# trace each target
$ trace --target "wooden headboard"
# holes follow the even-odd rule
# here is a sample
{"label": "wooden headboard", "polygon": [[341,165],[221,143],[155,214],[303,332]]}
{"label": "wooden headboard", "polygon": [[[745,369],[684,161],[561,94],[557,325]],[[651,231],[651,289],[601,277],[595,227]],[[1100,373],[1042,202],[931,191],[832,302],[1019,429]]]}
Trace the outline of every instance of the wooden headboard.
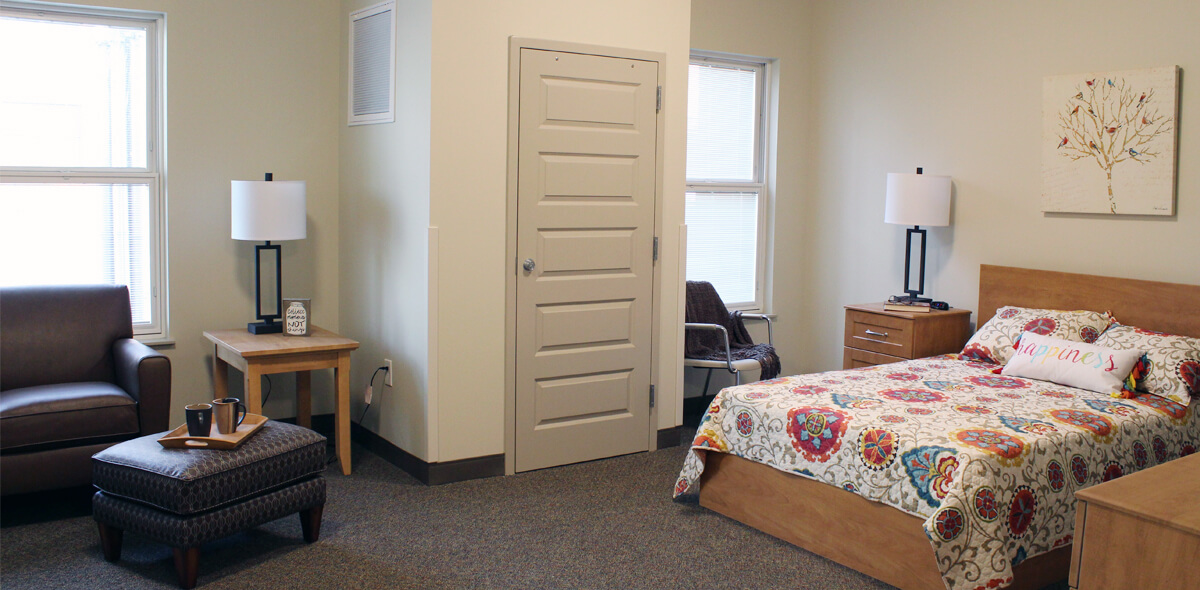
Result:
{"label": "wooden headboard", "polygon": [[993,316],[998,308],[1007,305],[1044,309],[1109,311],[1123,324],[1180,335],[1200,337],[1200,285],[1189,285],[989,265],[980,265],[978,324],[980,327]]}

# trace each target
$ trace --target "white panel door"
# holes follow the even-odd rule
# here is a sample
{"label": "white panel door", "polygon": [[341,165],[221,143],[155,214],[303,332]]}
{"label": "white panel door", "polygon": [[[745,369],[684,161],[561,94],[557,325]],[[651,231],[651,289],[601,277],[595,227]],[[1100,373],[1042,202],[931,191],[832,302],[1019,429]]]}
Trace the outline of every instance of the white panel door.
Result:
{"label": "white panel door", "polygon": [[515,470],[523,471],[647,450],[649,437],[649,394],[651,359],[653,240],[655,207],[657,62],[531,49],[521,49],[517,181],[516,395]]}

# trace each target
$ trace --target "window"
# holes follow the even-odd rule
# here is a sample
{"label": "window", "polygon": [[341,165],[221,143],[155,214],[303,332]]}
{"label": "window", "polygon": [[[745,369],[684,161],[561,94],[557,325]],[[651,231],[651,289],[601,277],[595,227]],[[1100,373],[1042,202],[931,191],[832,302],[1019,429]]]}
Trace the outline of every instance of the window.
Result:
{"label": "window", "polygon": [[0,285],[123,283],[129,287],[135,334],[146,340],[167,339],[162,128],[162,15],[141,12],[5,3],[0,17],[0,123],[0,279]]}
{"label": "window", "polygon": [[689,66],[685,221],[688,227],[687,250],[687,279],[711,282],[729,307],[746,310],[763,308],[766,243],[765,236],[767,203],[765,159],[766,149],[766,62],[693,54]]}

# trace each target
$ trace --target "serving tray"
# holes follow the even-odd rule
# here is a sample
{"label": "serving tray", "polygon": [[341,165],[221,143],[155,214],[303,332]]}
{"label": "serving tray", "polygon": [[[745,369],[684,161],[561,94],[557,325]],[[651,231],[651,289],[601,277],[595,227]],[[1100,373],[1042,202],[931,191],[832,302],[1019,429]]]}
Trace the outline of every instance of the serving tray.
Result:
{"label": "serving tray", "polygon": [[181,425],[157,440],[164,448],[178,448],[228,450],[235,449],[257,432],[269,420],[265,416],[247,413],[241,425],[233,433],[222,434],[217,431],[215,423],[211,426],[209,436],[203,437],[193,437],[188,435],[187,424]]}

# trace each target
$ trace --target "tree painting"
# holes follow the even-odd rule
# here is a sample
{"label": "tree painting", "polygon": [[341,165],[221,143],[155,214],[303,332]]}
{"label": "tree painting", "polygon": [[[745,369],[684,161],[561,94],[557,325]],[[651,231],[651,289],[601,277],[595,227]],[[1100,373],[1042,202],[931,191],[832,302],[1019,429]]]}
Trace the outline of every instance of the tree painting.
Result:
{"label": "tree painting", "polygon": [[[1170,68],[1172,84],[1162,85],[1162,69],[1157,70],[1064,77],[1057,80],[1056,97],[1050,95],[1052,78],[1047,80],[1047,119],[1051,100],[1057,101],[1052,121],[1047,120],[1047,126],[1053,126],[1053,135],[1046,133],[1054,151],[1047,170],[1068,170],[1062,176],[1087,174],[1080,168],[1103,171],[1107,193],[1106,210],[1097,208],[1098,200],[1088,209],[1067,209],[1087,212],[1171,214],[1174,199],[1175,121],[1175,68]],[[1113,171],[1132,170],[1132,167],[1147,167],[1140,175],[1127,175],[1127,181],[1114,191]],[[1165,195],[1171,207],[1164,207],[1161,183],[1165,170],[1168,177]],[[1060,190],[1079,189],[1062,180],[1062,185],[1047,188]],[[1148,80],[1145,73],[1158,73],[1157,80]],[[1148,208],[1143,202],[1149,197],[1156,202]],[[1047,156],[1051,145],[1042,150]]]}

